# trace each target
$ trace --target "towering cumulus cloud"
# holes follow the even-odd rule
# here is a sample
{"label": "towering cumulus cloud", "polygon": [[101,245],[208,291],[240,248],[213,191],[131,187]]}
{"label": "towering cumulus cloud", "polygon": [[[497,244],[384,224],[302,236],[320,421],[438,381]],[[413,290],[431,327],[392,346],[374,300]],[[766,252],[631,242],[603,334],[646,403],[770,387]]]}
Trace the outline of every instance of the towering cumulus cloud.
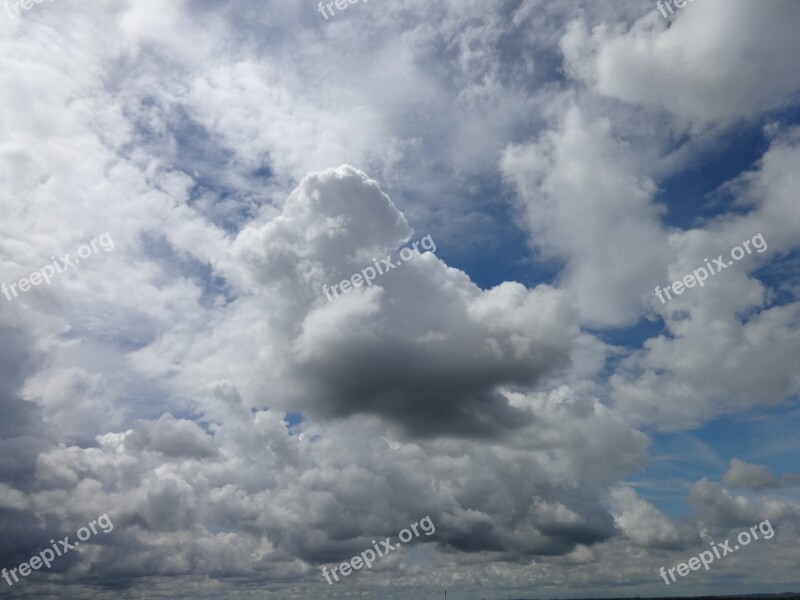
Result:
{"label": "towering cumulus cloud", "polygon": [[362,288],[330,305],[320,301],[319,290],[325,282],[343,279],[363,265],[389,253],[412,237],[412,231],[390,199],[363,173],[346,166],[306,177],[286,202],[282,214],[263,226],[250,227],[240,234],[233,248],[261,293],[272,301],[290,294],[292,302],[282,308],[281,331],[271,332],[282,337],[286,348],[280,370],[291,381],[292,397],[274,399],[283,407],[298,403],[314,415],[330,417],[372,413],[400,426],[410,435],[496,436],[525,424],[533,415],[512,406],[501,392],[502,386],[532,386],[549,371],[567,364],[571,342],[577,333],[575,317],[561,293],[544,284],[532,290],[510,282],[482,292],[467,276],[428,253],[377,280],[372,288]]}

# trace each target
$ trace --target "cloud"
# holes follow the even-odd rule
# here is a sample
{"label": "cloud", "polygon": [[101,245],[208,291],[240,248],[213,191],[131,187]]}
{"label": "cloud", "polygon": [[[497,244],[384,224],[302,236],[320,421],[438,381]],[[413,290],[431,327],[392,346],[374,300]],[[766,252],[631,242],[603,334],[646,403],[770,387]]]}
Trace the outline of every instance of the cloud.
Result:
{"label": "cloud", "polygon": [[204,458],[214,456],[217,452],[212,439],[195,422],[183,419],[176,419],[170,414],[166,413],[156,422],[140,420],[136,422],[135,428],[126,434],[125,443],[130,445],[134,448],[159,452],[169,457]]}
{"label": "cloud", "polygon": [[[226,340],[247,337],[262,356],[270,357],[262,366],[238,364],[235,369],[250,373],[242,378],[268,385],[274,390],[269,404],[287,411],[299,408],[316,418],[341,418],[360,414],[378,416],[408,436],[436,436],[499,437],[532,421],[536,416],[510,405],[502,389],[511,386],[533,386],[545,376],[567,366],[577,330],[575,315],[562,293],[544,284],[530,290],[517,283],[505,283],[485,292],[479,289],[465,274],[448,266],[428,252],[379,277],[371,287],[362,286],[328,303],[322,288],[347,278],[382,257],[392,254],[413,235],[406,221],[388,197],[365,174],[347,165],[307,176],[288,199],[281,213],[267,223],[248,226],[236,238],[229,257],[218,264],[219,273],[238,285],[242,298],[229,306],[211,337],[216,343],[199,345],[188,354],[174,355],[175,346],[158,344],[138,353],[141,363],[192,362],[180,379],[191,380],[191,394],[218,383],[214,378],[221,364],[239,362]],[[239,389],[245,404],[258,405],[259,386]],[[268,310],[277,316],[268,322],[256,316]],[[256,318],[263,323],[256,329],[247,320]]]}
{"label": "cloud", "polygon": [[776,406],[786,401],[800,390],[800,381],[789,357],[800,353],[800,306],[791,293],[782,303],[769,303],[774,294],[756,274],[759,268],[797,246],[797,238],[791,231],[800,226],[792,186],[797,183],[796,169],[792,166],[800,157],[798,130],[794,128],[771,140],[771,145],[756,166],[722,187],[739,205],[751,207],[743,213],[721,216],[704,226],[670,234],[670,244],[675,250],[664,285],[681,278],[703,264],[706,257],[730,256],[731,249],[760,233],[769,247],[762,253],[755,252],[710,278],[703,288],[693,288],[663,305],[652,299],[654,309],[664,320],[669,334],[655,336],[624,360],[610,380],[614,400],[619,408],[639,422],[657,423],[657,428],[668,429],[690,427],[717,415],[745,410],[755,406]]}
{"label": "cloud", "polygon": [[507,147],[501,164],[504,174],[515,186],[518,196],[517,204],[530,237],[530,244],[546,259],[552,259],[563,265],[559,283],[572,297],[586,323],[599,326],[619,326],[631,323],[638,319],[652,280],[664,269],[669,254],[666,233],[658,222],[662,210],[652,202],[657,188],[649,178],[634,175],[635,163],[629,149],[615,140],[608,120],[591,121],[578,107],[573,106],[566,111],[562,120],[555,128],[540,135],[535,142]]}
{"label": "cloud", "polygon": [[797,527],[800,514],[800,507],[795,503],[767,497],[750,498],[743,496],[734,496],[719,484],[711,481],[704,477],[692,485],[688,500],[694,511],[699,524],[713,535],[750,526],[769,518],[774,524],[783,523],[787,526]]}
{"label": "cloud", "polygon": [[682,523],[680,529],[660,511],[650,503],[638,497],[634,489],[627,487],[616,488],[612,493],[611,498],[616,524],[629,539],[636,545],[642,547],[675,550],[685,549],[699,541],[696,531],[687,523]]}
{"label": "cloud", "polygon": [[723,482],[726,487],[734,487],[745,488],[755,490],[778,487],[780,483],[778,479],[766,465],[759,465],[747,463],[736,458],[733,458],[730,463],[730,468],[723,476]]}
{"label": "cloud", "polygon": [[[52,443],[51,430],[42,422],[42,410],[34,404],[26,401],[20,396],[19,391],[26,377],[31,375],[41,363],[42,357],[34,348],[32,339],[20,328],[2,324],[0,328],[0,404],[4,418],[0,420],[0,475],[3,482],[27,488],[32,483],[31,476],[38,454]],[[18,497],[9,491],[12,504],[18,504]]]}
{"label": "cloud", "polygon": [[620,99],[627,102],[660,108],[681,119],[703,122],[754,116],[764,111],[788,105],[796,101],[800,81],[793,58],[800,49],[793,25],[800,16],[798,5],[790,0],[756,4],[743,0],[711,0],[688,4],[667,22],[655,7],[628,29],[605,22],[588,31],[585,23],[573,20],[560,42],[568,74],[588,85],[595,93]]}

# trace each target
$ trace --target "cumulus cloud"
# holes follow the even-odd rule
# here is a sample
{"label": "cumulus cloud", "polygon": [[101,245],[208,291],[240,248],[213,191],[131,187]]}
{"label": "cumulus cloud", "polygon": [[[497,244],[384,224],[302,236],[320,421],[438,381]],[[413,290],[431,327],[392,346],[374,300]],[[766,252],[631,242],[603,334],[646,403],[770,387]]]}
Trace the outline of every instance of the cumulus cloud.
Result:
{"label": "cumulus cloud", "polygon": [[691,485],[688,500],[695,512],[699,525],[712,534],[727,532],[737,528],[742,528],[769,519],[774,523],[785,523],[787,527],[797,527],[800,507],[795,503],[769,497],[750,498],[743,496],[733,495],[720,484],[710,481],[705,477]]}
{"label": "cumulus cloud", "polygon": [[137,422],[134,428],[128,432],[125,438],[125,443],[130,445],[134,448],[145,450],[152,450],[171,457],[200,458],[208,457],[216,455],[216,449],[211,438],[193,421],[182,419],[176,419],[168,413],[155,422],[141,420]]}
{"label": "cumulus cloud", "polygon": [[800,80],[793,58],[799,48],[794,26],[800,16],[798,5],[790,0],[756,4],[743,0],[712,0],[688,4],[667,20],[654,8],[628,28],[623,25],[601,24],[589,31],[585,23],[573,20],[560,42],[568,72],[588,85],[597,93],[632,103],[658,107],[680,118],[702,122],[752,116],[796,101]]}
{"label": "cumulus cloud", "polygon": [[636,164],[628,149],[616,140],[607,120],[589,120],[578,107],[571,107],[556,127],[541,135],[537,142],[507,147],[501,164],[504,174],[515,185],[519,199],[519,208],[531,238],[531,245],[545,257],[564,264],[559,283],[569,291],[586,323],[602,326],[620,326],[637,320],[652,280],[664,271],[669,251],[667,236],[659,222],[661,210],[653,201],[656,189],[652,179],[634,175]]}
{"label": "cumulus cloud", "polygon": [[733,458],[730,463],[730,468],[723,476],[723,482],[725,486],[744,488],[755,490],[777,487],[779,486],[779,480],[766,465],[760,465],[752,464]]}
{"label": "cumulus cloud", "polygon": [[[219,262],[219,271],[247,293],[229,307],[212,336],[216,340],[236,338],[246,326],[250,340],[261,356],[269,357],[265,365],[237,364],[254,384],[238,391],[246,404],[257,406],[262,383],[274,390],[268,404],[286,410],[302,409],[314,417],[333,418],[362,414],[379,416],[408,436],[454,435],[459,436],[498,437],[533,420],[536,416],[511,405],[501,391],[508,386],[533,386],[546,375],[568,365],[571,348],[578,331],[575,314],[562,293],[544,284],[530,290],[519,284],[506,283],[482,292],[464,273],[449,267],[429,252],[404,262],[396,256],[397,247],[411,238],[412,230],[389,198],[363,172],[345,166],[306,177],[289,197],[280,214],[267,223],[247,227],[235,238],[229,258]],[[176,357],[174,345],[158,344],[139,353],[141,363],[162,363],[164,359],[186,362],[192,386],[214,386],[219,364],[238,361],[228,344],[203,344]],[[341,297],[326,299],[322,286],[335,284],[390,254],[400,266],[381,275],[370,287],[362,284]],[[258,330],[245,323],[266,309],[281,317],[262,324]]]}
{"label": "cumulus cloud", "polygon": [[630,540],[638,546],[655,548],[678,549],[684,548],[697,540],[697,534],[688,527],[679,528],[660,511],[650,503],[638,497],[634,489],[626,487],[616,489],[612,492],[611,499],[615,510],[614,515],[617,525]]}
{"label": "cumulus cloud", "polygon": [[752,208],[743,214],[720,217],[706,227],[676,232],[670,236],[670,245],[676,249],[665,285],[684,276],[703,264],[706,257],[730,256],[731,249],[761,233],[768,247],[763,253],[754,252],[740,262],[713,276],[703,288],[696,287],[665,304],[652,300],[654,307],[663,317],[669,333],[649,339],[642,350],[631,354],[610,379],[613,396],[618,405],[637,420],[655,422],[664,429],[687,427],[719,414],[743,410],[756,405],[776,406],[796,394],[800,383],[791,358],[799,353],[798,304],[791,295],[784,303],[770,305],[771,292],[753,273],[767,262],[796,247],[797,239],[793,233],[800,224],[791,186],[796,184],[797,176],[795,166],[800,158],[797,129],[792,129],[774,139],[757,166],[724,187],[739,203]]}

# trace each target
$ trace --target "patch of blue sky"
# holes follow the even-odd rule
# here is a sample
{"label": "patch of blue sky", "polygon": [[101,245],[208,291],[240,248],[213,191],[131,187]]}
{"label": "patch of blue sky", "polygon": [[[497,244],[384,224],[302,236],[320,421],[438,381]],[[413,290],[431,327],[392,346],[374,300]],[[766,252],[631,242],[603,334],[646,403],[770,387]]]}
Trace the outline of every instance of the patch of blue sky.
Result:
{"label": "patch of blue sky", "polygon": [[201,305],[207,307],[215,304],[220,296],[224,297],[226,302],[231,302],[235,297],[233,292],[222,277],[215,275],[210,265],[196,259],[186,253],[177,251],[164,236],[153,236],[149,234],[143,234],[141,238],[142,251],[144,255],[157,261],[165,271],[166,277],[189,279],[202,287],[202,294],[200,298]]}
{"label": "patch of blue sky", "polygon": [[[696,155],[681,169],[671,176],[658,182],[661,192],[656,199],[668,208],[663,220],[665,225],[682,229],[689,229],[703,225],[708,220],[723,214],[733,214],[748,212],[749,208],[736,207],[732,205],[733,198],[726,194],[715,193],[721,185],[736,178],[744,172],[757,168],[757,164],[771,144],[763,131],[766,124],[776,123],[785,128],[800,122],[800,109],[793,108],[769,113],[757,121],[739,123],[720,135],[711,148],[701,155]],[[676,148],[689,140],[685,138],[676,144]]]}
{"label": "patch of blue sky", "polygon": [[796,435],[800,425],[800,410],[794,402],[779,407],[757,410],[735,415],[719,417],[690,432],[667,432],[650,433],[652,444],[650,451],[652,459],[645,469],[629,478],[626,483],[636,488],[639,495],[653,504],[670,517],[692,514],[686,499],[691,484],[705,477],[712,481],[720,482],[732,459],[737,458],[749,463],[766,465],[780,478],[783,473],[799,473],[797,453],[800,449],[800,438]]}
{"label": "patch of blue sky", "polygon": [[306,419],[301,413],[297,412],[289,412],[285,414],[284,419],[283,419],[287,426],[290,430],[294,427],[303,423]]}

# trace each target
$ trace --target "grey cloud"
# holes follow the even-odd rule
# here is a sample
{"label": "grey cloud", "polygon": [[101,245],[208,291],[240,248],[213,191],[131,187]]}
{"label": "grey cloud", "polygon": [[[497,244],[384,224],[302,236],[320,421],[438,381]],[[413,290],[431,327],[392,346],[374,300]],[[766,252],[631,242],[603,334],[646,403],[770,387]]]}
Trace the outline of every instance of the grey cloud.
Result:
{"label": "grey cloud", "polygon": [[176,477],[173,477],[157,481],[148,491],[146,500],[139,510],[149,529],[159,531],[181,531],[191,528],[195,521],[194,509],[195,501],[195,490],[185,481]]}
{"label": "grey cloud", "polygon": [[170,413],[165,413],[156,421],[139,420],[126,438],[126,444],[130,444],[133,449],[145,449],[159,452],[169,457],[204,458],[215,456],[217,451],[212,437],[205,433],[195,422],[184,419],[175,419]]}
{"label": "grey cloud", "polygon": [[[152,452],[152,447],[130,443],[130,432],[101,435],[98,448],[53,448],[40,460],[39,479],[69,499],[70,514],[103,513],[113,506],[114,531],[101,539],[98,560],[92,562],[93,573],[122,579],[142,574],[183,575],[206,574],[223,579],[233,576],[298,583],[313,576],[313,566],[338,561],[369,546],[369,540],[395,533],[428,513],[436,525],[436,534],[418,544],[468,555],[492,554],[496,560],[517,563],[521,556],[559,556],[573,551],[578,545],[594,545],[614,538],[614,522],[597,498],[597,492],[630,466],[616,461],[590,466],[580,457],[595,453],[592,444],[617,448],[616,456],[643,460],[644,441],[612,415],[579,398],[562,395],[557,397],[528,400],[539,419],[512,435],[513,452],[502,445],[448,438],[406,442],[399,451],[391,451],[381,439],[381,424],[360,416],[324,427],[306,425],[307,438],[289,434],[279,414],[269,410],[219,423],[214,429],[214,440],[223,446],[217,461],[185,461],[181,456]],[[286,445],[292,448],[295,463],[285,465]],[[390,561],[379,568],[392,572],[398,566]],[[540,449],[536,443],[550,436]]]}
{"label": "grey cloud", "polygon": [[747,463],[736,458],[733,458],[730,463],[730,469],[724,474],[722,479],[725,486],[730,487],[747,488],[753,490],[778,487],[781,483],[772,471],[764,465],[759,465]]}
{"label": "grey cloud", "polygon": [[37,455],[49,446],[52,439],[49,430],[43,422],[41,409],[34,403],[24,400],[20,394],[25,379],[35,372],[41,358],[32,350],[30,338],[20,329],[0,326],[0,412],[3,416],[0,420],[0,481],[12,483],[15,487],[20,486],[26,488],[32,483]]}
{"label": "grey cloud", "polygon": [[307,177],[289,197],[281,215],[263,227],[247,229],[237,238],[237,253],[257,281],[280,296],[292,291],[306,303],[290,305],[284,314],[288,322],[297,321],[295,328],[283,323],[292,352],[283,356],[285,370],[298,390],[284,406],[299,405],[314,417],[329,418],[366,414],[376,415],[402,428],[407,436],[500,437],[531,422],[534,416],[510,405],[500,389],[504,386],[533,386],[549,373],[568,364],[570,348],[577,333],[576,316],[561,293],[545,285],[532,290],[508,282],[488,291],[481,291],[464,276],[427,253],[379,277],[372,288],[356,288],[350,294],[327,303],[321,293],[322,285],[337,282],[371,263],[373,257],[396,252],[396,245],[410,238],[410,229],[390,199],[365,175],[352,167],[344,166]]}
{"label": "grey cloud", "polygon": [[518,361],[505,364],[487,357],[481,365],[468,356],[456,356],[455,349],[447,348],[436,352],[398,341],[396,345],[364,343],[360,345],[343,343],[331,349],[331,355],[324,360],[305,361],[298,365],[298,370],[316,383],[311,387],[319,401],[312,411],[326,417],[345,416],[362,413],[378,415],[402,427],[407,435],[427,437],[441,434],[471,437],[496,437],[530,423],[535,417],[511,406],[506,398],[492,389],[499,384],[533,384],[542,373],[534,364]]}
{"label": "grey cloud", "polygon": [[694,510],[697,521],[713,533],[720,533],[752,525],[767,519],[773,520],[773,525],[779,522],[791,523],[795,526],[800,525],[800,505],[766,497],[754,497],[734,496],[719,484],[703,478],[693,484],[690,490],[688,501]]}

